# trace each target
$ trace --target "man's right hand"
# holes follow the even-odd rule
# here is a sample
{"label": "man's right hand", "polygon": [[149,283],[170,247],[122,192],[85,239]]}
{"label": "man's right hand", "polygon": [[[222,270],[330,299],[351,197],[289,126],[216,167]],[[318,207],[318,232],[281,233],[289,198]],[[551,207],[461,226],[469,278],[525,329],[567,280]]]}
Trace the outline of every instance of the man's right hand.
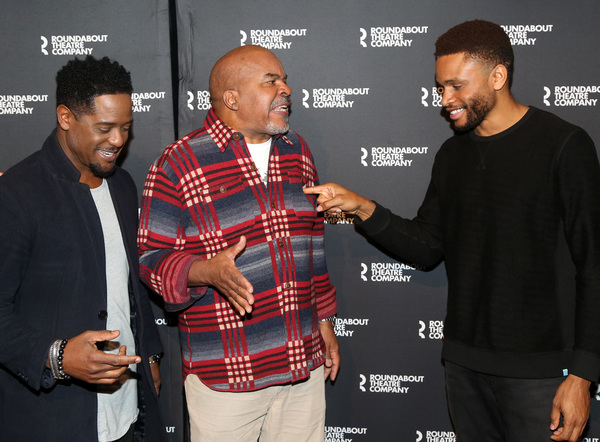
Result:
{"label": "man's right hand", "polygon": [[116,382],[127,369],[129,365],[141,362],[140,356],[134,355],[126,356],[126,346],[120,346],[118,354],[105,353],[97,348],[97,342],[111,341],[119,336],[119,331],[100,330],[102,331],[87,331],[68,340],[63,356],[63,371],[74,378],[93,384],[111,384]]}
{"label": "man's right hand", "polygon": [[235,258],[246,248],[246,238],[241,236],[240,241],[231,247],[220,252],[210,259],[195,261],[191,266],[188,277],[188,286],[211,286],[228,299],[233,308],[242,316],[252,311],[252,305],[254,304],[253,287],[237,268],[235,264]]}
{"label": "man's right hand", "polygon": [[317,194],[318,211],[341,212],[349,213],[359,216],[361,220],[365,220],[371,216],[376,206],[374,202],[352,191],[334,183],[329,183],[305,188],[303,190],[305,194]]}

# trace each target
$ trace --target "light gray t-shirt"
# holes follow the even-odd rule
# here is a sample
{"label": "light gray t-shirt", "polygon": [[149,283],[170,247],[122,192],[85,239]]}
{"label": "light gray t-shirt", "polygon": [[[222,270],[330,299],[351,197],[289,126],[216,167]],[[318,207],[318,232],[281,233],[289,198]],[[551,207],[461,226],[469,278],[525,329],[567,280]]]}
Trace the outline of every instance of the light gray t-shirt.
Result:
{"label": "light gray t-shirt", "polygon": [[[107,299],[107,330],[120,330],[120,336],[114,341],[108,342],[104,352],[116,354],[121,345],[127,346],[127,355],[136,355],[135,343],[130,324],[130,305],[128,289],[129,270],[126,253],[118,220],[107,183],[104,179],[100,187],[90,189],[100,217],[103,233],[106,259]],[[125,435],[132,423],[136,421],[138,413],[137,392],[136,365],[131,365],[119,382],[109,386],[98,386],[98,438],[100,442],[116,440]]]}

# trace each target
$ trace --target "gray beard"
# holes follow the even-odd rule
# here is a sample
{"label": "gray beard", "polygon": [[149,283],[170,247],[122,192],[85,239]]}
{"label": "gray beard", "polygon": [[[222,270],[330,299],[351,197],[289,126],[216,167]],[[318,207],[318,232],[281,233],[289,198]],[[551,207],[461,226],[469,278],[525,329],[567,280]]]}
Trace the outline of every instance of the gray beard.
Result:
{"label": "gray beard", "polygon": [[283,120],[286,121],[286,122],[285,126],[281,127],[277,127],[272,123],[268,123],[267,128],[270,134],[274,135],[283,134],[287,133],[289,130],[289,123],[287,123],[287,119],[287,118]]}

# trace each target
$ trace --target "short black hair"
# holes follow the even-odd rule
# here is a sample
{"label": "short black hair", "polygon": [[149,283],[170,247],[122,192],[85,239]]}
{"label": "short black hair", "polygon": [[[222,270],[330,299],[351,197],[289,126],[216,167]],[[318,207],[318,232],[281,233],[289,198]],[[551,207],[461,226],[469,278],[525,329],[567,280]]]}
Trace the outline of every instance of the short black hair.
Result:
{"label": "short black hair", "polygon": [[107,57],[97,59],[89,55],[83,60],[76,58],[70,61],[57,72],[56,79],[57,86],[56,93],[57,105],[66,105],[76,117],[79,115],[93,113],[95,109],[95,98],[101,95],[125,93],[132,94],[133,90],[130,73],[116,61],[112,61]]}
{"label": "short black hair", "polygon": [[510,39],[502,27],[494,23],[483,20],[471,20],[458,25],[450,29],[439,37],[435,44],[435,55],[436,59],[442,56],[460,53],[465,53],[467,58],[483,62],[492,68],[500,63],[505,66],[508,72],[507,78],[510,84],[512,80],[514,61],[514,55]]}

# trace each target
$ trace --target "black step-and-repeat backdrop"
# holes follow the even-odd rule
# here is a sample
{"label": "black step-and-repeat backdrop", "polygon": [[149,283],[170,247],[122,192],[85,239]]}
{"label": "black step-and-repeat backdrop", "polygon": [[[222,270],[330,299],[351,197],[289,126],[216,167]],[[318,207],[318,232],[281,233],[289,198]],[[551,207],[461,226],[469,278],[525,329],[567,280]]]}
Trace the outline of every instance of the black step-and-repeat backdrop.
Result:
{"label": "black step-and-repeat backdrop", "polygon": [[[123,165],[135,178],[140,194],[148,167],[167,144],[200,125],[208,108],[208,75],[214,62],[228,50],[243,44],[258,44],[274,50],[285,66],[293,92],[291,127],[305,137],[315,157],[322,182],[335,181],[381,202],[398,213],[412,217],[423,199],[436,149],[452,134],[449,123],[441,116],[440,99],[435,92],[433,46],[437,37],[453,25],[478,17],[500,23],[512,39],[516,58],[513,92],[520,102],[550,111],[587,129],[596,144],[600,146],[600,60],[595,53],[600,44],[600,3],[596,0],[554,0],[536,1],[506,0],[500,4],[476,0],[364,1],[357,0],[295,1],[104,0],[42,0],[4,3],[0,8],[0,172],[38,149],[55,124],[54,75],[72,56],[110,56],[131,71],[135,89],[133,135]],[[427,272],[398,263],[357,235],[350,219],[329,219],[326,228],[326,253],[331,276],[338,289],[339,311],[335,327],[342,351],[342,368],[335,385],[327,385],[326,441],[408,441],[439,442],[456,440],[446,410],[440,354],[445,312],[446,284],[444,265]],[[163,313],[158,300],[154,310],[168,354],[161,364],[164,382],[161,396],[166,434],[173,442],[187,439],[176,318]],[[593,398],[590,424],[584,441],[600,441],[600,396]]]}

